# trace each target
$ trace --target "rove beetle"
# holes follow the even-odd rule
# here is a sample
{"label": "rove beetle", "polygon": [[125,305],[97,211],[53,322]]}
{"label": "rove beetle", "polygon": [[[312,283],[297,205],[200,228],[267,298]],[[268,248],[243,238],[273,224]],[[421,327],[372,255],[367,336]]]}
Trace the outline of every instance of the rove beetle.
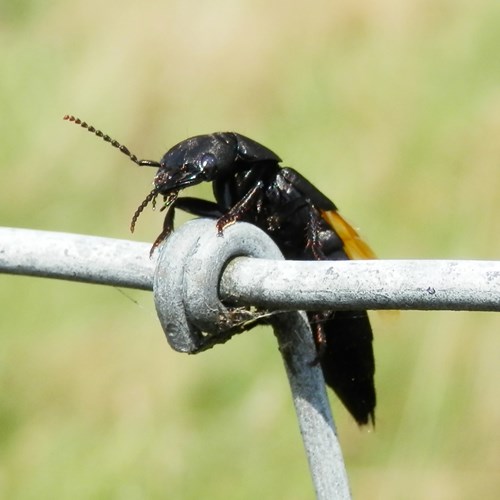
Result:
{"label": "rove beetle", "polygon": [[[188,138],[168,150],[160,161],[140,160],[124,146],[76,117],[68,115],[63,119],[76,123],[120,150],[138,165],[158,168],[154,181],[154,187],[134,213],[131,223],[132,232],[140,214],[150,202],[154,207],[157,196],[163,196],[166,213],[162,231],[153,244],[151,252],[173,231],[175,208],[180,209],[194,215],[216,219],[219,235],[229,225],[237,221],[252,223],[267,233],[279,247],[287,260],[341,260],[357,258],[374,258],[373,252],[354,229],[339,215],[336,205],[294,169],[280,166],[281,159],[271,150],[249,138],[235,132],[220,132]],[[372,346],[372,331],[366,311],[324,311],[308,313],[318,352],[318,357],[327,384],[332,388],[359,425],[373,423],[376,400],[374,384],[375,361]],[[215,201],[179,196],[181,190],[203,182],[212,182]]]}

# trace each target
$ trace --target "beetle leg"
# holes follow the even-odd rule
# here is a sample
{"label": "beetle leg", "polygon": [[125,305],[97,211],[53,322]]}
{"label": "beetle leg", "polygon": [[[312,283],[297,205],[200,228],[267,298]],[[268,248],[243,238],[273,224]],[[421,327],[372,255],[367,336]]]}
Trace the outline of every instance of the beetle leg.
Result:
{"label": "beetle leg", "polygon": [[215,218],[220,217],[222,213],[216,203],[206,200],[190,197],[183,197],[179,198],[176,198],[168,207],[164,220],[163,229],[154,242],[150,251],[150,257],[154,251],[170,234],[173,230],[174,226],[175,209],[180,209],[191,214],[206,217]]}
{"label": "beetle leg", "polygon": [[319,236],[321,229],[321,219],[317,211],[311,207],[311,209],[309,212],[309,219],[306,226],[306,249],[310,250],[316,260],[325,260],[326,257],[323,251],[323,245],[321,240]]}
{"label": "beetle leg", "polygon": [[215,218],[220,218],[223,213],[217,203],[207,200],[191,197],[179,197],[176,202],[176,208],[184,211],[188,213],[202,217]]}
{"label": "beetle leg", "polygon": [[262,181],[258,181],[253,188],[248,191],[243,198],[242,198],[224,214],[218,219],[217,224],[218,235],[221,237],[225,228],[243,218],[244,214],[250,210],[254,206],[260,206],[261,204],[262,197],[264,186]]}
{"label": "beetle leg", "polygon": [[177,202],[175,200],[168,208],[166,212],[162,231],[155,240],[150,250],[150,257],[151,257],[155,249],[169,236],[172,231],[174,226],[175,210]]}
{"label": "beetle leg", "polygon": [[316,346],[317,354],[316,358],[313,360],[313,364],[319,363],[325,355],[326,351],[327,343],[326,331],[325,333],[324,323],[334,315],[334,311],[323,311],[319,312],[314,312],[308,313],[309,320],[312,330],[314,341]]}

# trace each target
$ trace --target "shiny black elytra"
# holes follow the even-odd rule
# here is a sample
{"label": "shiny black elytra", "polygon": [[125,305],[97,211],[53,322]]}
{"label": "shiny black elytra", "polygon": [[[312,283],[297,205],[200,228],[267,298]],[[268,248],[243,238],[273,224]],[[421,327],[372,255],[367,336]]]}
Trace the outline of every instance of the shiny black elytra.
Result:
{"label": "shiny black elytra", "polygon": [[[264,231],[273,239],[287,259],[300,260],[342,260],[352,258],[374,258],[373,252],[357,233],[340,215],[332,202],[300,174],[293,169],[279,166],[281,159],[272,151],[251,139],[234,132],[220,132],[186,139],[167,151],[160,161],[140,160],[124,146],[76,117],[70,115],[63,117],[85,128],[120,150],[138,165],[158,168],[152,190],[134,213],[131,224],[132,232],[140,214],[149,203],[154,205],[159,194],[165,199],[162,209],[167,209],[162,231],[154,243],[151,252],[173,231],[175,208],[199,216],[217,219],[217,228],[220,234],[229,225],[237,221],[252,223]],[[373,423],[376,398],[374,383],[375,364],[372,346],[372,332],[366,311],[308,312],[326,383],[332,388],[359,425]],[[215,201],[179,196],[181,190],[203,182],[212,182]]]}

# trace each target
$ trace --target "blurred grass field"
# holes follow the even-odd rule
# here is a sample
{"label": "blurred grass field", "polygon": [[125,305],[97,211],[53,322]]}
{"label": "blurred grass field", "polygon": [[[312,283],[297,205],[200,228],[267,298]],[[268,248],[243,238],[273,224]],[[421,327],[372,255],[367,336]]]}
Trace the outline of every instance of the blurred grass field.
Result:
{"label": "blurred grass field", "polygon": [[[500,208],[500,3],[496,0],[375,1],[253,2],[128,2],[4,0],[0,2],[0,216],[2,225],[127,238],[130,217],[149,189],[154,171],[139,169],[114,149],[62,120],[64,113],[76,114],[127,145],[139,157],[158,159],[171,145],[193,134],[235,129],[267,145],[324,191],[357,226],[382,258],[424,258],[499,259],[498,215]],[[0,276],[0,498],[8,499],[312,498],[312,490],[285,377],[272,333],[263,328],[201,355],[189,357],[170,351],[157,321],[150,293],[21,277]],[[332,403],[355,499],[496,499],[500,493],[500,317],[490,313],[406,312],[389,323],[374,313],[378,400],[376,431],[360,431],[333,396]],[[152,241],[161,227],[161,215],[147,211],[140,220],[133,240]],[[194,194],[210,197],[208,185],[193,190]]]}

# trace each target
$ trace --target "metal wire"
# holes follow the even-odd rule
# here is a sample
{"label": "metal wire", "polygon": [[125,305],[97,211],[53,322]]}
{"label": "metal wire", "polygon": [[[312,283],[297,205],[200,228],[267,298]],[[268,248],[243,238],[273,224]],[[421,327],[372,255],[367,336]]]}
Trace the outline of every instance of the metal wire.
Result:
{"label": "metal wire", "polygon": [[414,260],[320,261],[255,262],[248,259],[240,259],[229,264],[221,280],[221,298],[230,299],[240,304],[260,306],[272,309],[303,310],[333,309],[337,310],[370,309],[453,310],[484,311],[500,311],[500,261]]}
{"label": "metal wire", "polygon": [[[241,257],[230,263],[223,274],[220,286],[221,298],[276,310],[367,309],[392,309],[500,311],[500,261],[401,260],[300,262],[259,260]],[[152,290],[156,256],[149,258],[150,244],[89,236],[9,228],[0,228],[0,272],[61,279],[147,290]]]}
{"label": "metal wire", "polygon": [[150,244],[66,233],[0,227],[0,272],[6,273],[59,279],[147,290],[152,290],[155,259],[149,259]]}

